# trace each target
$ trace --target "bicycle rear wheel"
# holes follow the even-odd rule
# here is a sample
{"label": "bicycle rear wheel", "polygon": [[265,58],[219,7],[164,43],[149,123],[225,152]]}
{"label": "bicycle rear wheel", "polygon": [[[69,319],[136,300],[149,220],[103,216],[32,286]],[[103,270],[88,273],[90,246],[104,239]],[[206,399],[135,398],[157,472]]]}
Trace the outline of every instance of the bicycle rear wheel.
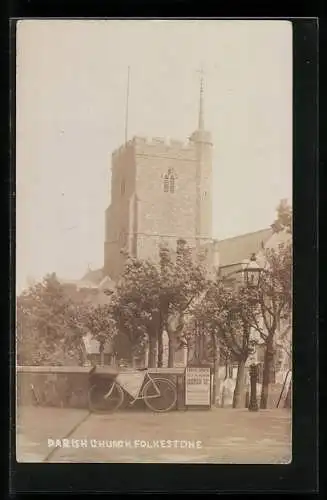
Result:
{"label": "bicycle rear wheel", "polygon": [[91,387],[88,394],[89,406],[91,412],[98,413],[108,413],[116,411],[122,404],[124,400],[124,393],[121,387],[114,381],[106,381],[107,383],[96,384]]}
{"label": "bicycle rear wheel", "polygon": [[[157,412],[167,412],[171,410],[175,407],[177,400],[177,392],[176,387],[174,383],[167,379],[159,378],[154,378],[149,380],[145,385],[143,391],[143,396],[145,403],[150,410]],[[159,396],[158,393],[158,389],[159,391]]]}

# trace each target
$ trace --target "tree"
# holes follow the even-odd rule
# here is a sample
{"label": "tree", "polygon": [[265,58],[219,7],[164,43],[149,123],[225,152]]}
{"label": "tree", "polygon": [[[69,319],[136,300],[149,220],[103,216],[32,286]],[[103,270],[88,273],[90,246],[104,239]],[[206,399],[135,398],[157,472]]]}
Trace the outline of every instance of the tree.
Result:
{"label": "tree", "polygon": [[128,258],[124,271],[115,291],[112,296],[110,307],[110,311],[115,323],[117,330],[127,336],[133,346],[135,346],[147,336],[149,344],[149,367],[156,367],[157,343],[160,326],[160,303],[159,299],[160,281],[158,270],[154,263],[148,261]]}
{"label": "tree", "polygon": [[111,312],[116,324],[117,329],[128,337],[133,345],[137,345],[144,340],[145,334],[149,343],[149,367],[157,366],[157,354],[158,356],[158,366],[162,366],[162,334],[166,329],[169,339],[168,367],[173,367],[176,348],[183,333],[184,315],[195,297],[200,294],[205,284],[204,274],[200,266],[193,263],[191,253],[184,240],[178,240],[176,259],[166,245],[162,245],[159,252],[159,263],[148,260],[128,259],[123,274],[112,299]]}
{"label": "tree", "polygon": [[272,225],[273,232],[277,233],[285,230],[289,233],[292,233],[292,220],[293,216],[292,211],[292,207],[288,203],[287,199],[282,199],[279,204],[277,208],[277,216],[275,220]]}
{"label": "tree", "polygon": [[270,378],[270,374],[274,363],[275,345],[276,334],[279,333],[282,338],[283,334],[280,330],[283,322],[287,321],[286,330],[291,329],[292,301],[292,244],[290,242],[280,245],[278,249],[267,249],[265,253],[266,269],[262,274],[257,292],[257,302],[260,309],[260,320],[253,314],[251,324],[259,333],[265,344],[263,376],[260,406],[263,409],[267,408]]}
{"label": "tree", "polygon": [[214,370],[215,376],[214,393],[217,394],[218,390],[219,346],[222,345],[229,351],[238,364],[237,376],[233,399],[233,407],[236,408],[243,406],[243,402],[245,374],[245,366],[249,355],[252,351],[252,343],[250,337],[250,320],[257,311],[256,304],[256,297],[249,288],[238,284],[236,280],[231,280],[221,279],[218,275],[216,280],[212,281],[200,304],[198,305],[196,313],[197,318],[201,321],[204,326],[204,330],[209,334],[214,350]]}
{"label": "tree", "polygon": [[89,331],[94,339],[99,342],[99,350],[102,365],[104,362],[104,346],[112,340],[116,333],[115,323],[111,315],[111,310],[110,303],[106,304],[95,304],[91,302],[84,305],[83,309],[80,311],[79,320],[85,329]]}
{"label": "tree", "polygon": [[168,367],[174,367],[175,352],[183,341],[185,321],[185,315],[187,315],[196,299],[200,297],[206,286],[205,272],[201,264],[193,261],[191,250],[184,239],[179,239],[177,242],[176,257],[174,262],[172,256],[167,247],[161,247],[160,254],[161,289],[160,294],[161,326],[167,331],[169,340],[168,361]]}
{"label": "tree", "polygon": [[72,301],[56,278],[55,274],[45,276],[43,281],[32,286],[21,294],[17,299],[17,361],[21,364],[63,364],[67,362],[83,364],[85,351],[82,337],[85,332],[84,326],[80,321],[80,311],[81,305]]}

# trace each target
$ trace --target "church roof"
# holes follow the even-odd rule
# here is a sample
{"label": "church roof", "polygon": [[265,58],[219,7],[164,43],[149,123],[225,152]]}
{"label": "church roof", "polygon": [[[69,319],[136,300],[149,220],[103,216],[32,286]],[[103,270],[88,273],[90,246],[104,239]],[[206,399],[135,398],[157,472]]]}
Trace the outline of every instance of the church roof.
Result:
{"label": "church roof", "polygon": [[114,281],[108,276],[105,276],[101,281],[99,284],[98,288],[103,291],[107,290],[114,291],[116,285]]}
{"label": "church roof", "polygon": [[271,237],[273,233],[271,228],[261,230],[218,241],[216,243],[216,247],[219,253],[219,267],[225,267],[241,263],[244,259],[248,259],[253,253],[257,254],[266,244]]}
{"label": "church roof", "polygon": [[82,278],[80,281],[82,282],[89,283],[95,285],[99,285],[103,278],[103,269],[101,268],[102,269],[91,270],[91,269],[87,271],[87,272]]}

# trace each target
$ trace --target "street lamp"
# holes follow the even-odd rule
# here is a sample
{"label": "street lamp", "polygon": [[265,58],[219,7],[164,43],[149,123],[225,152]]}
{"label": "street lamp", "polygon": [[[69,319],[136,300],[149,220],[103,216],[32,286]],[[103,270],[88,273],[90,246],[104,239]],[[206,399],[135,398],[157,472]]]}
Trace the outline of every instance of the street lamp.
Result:
{"label": "street lamp", "polygon": [[[264,270],[257,262],[255,253],[253,253],[248,261],[248,258],[242,262],[240,270],[236,271],[236,273],[241,273],[243,278],[244,285],[250,289],[254,290],[259,286],[261,277]],[[259,367],[257,363],[253,362],[250,366],[250,399],[248,409],[250,411],[258,411],[259,409],[257,399],[257,386],[259,371],[258,369]],[[256,350],[255,346],[255,342],[250,340],[249,345],[249,354],[253,356]]]}
{"label": "street lamp", "polygon": [[258,264],[256,260],[256,255],[253,253],[251,256],[249,261],[243,261],[242,268],[241,272],[243,272],[244,280],[245,284],[250,287],[258,287],[260,282],[261,275],[263,270]]}
{"label": "street lamp", "polygon": [[[260,285],[260,280],[263,270],[258,264],[256,260],[256,255],[252,254],[249,261],[243,266],[244,281],[247,286],[252,288],[256,288]],[[250,399],[248,409],[250,411],[258,411],[259,409],[257,398],[258,367],[258,363],[252,363],[250,367]]]}

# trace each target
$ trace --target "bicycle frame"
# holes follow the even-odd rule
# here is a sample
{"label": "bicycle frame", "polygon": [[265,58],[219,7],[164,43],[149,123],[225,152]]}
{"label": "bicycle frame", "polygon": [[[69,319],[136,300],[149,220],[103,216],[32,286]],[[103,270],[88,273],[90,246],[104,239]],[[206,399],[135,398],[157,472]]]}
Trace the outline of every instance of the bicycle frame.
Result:
{"label": "bicycle frame", "polygon": [[[160,397],[161,393],[160,390],[155,382],[155,379],[151,377],[152,376],[148,373],[147,372],[144,383],[145,382],[148,380],[151,380],[153,387],[155,388],[156,394],[149,396],[146,397],[149,398],[147,399]],[[143,394],[142,387],[138,395],[130,402],[130,406],[134,405],[135,402],[139,400],[143,400],[145,399]]]}
{"label": "bicycle frame", "polygon": [[107,394],[104,395],[104,399],[108,399],[109,396],[110,398],[111,393],[112,393],[115,386],[116,385],[114,384],[118,382],[114,382],[111,386],[111,387]]}

